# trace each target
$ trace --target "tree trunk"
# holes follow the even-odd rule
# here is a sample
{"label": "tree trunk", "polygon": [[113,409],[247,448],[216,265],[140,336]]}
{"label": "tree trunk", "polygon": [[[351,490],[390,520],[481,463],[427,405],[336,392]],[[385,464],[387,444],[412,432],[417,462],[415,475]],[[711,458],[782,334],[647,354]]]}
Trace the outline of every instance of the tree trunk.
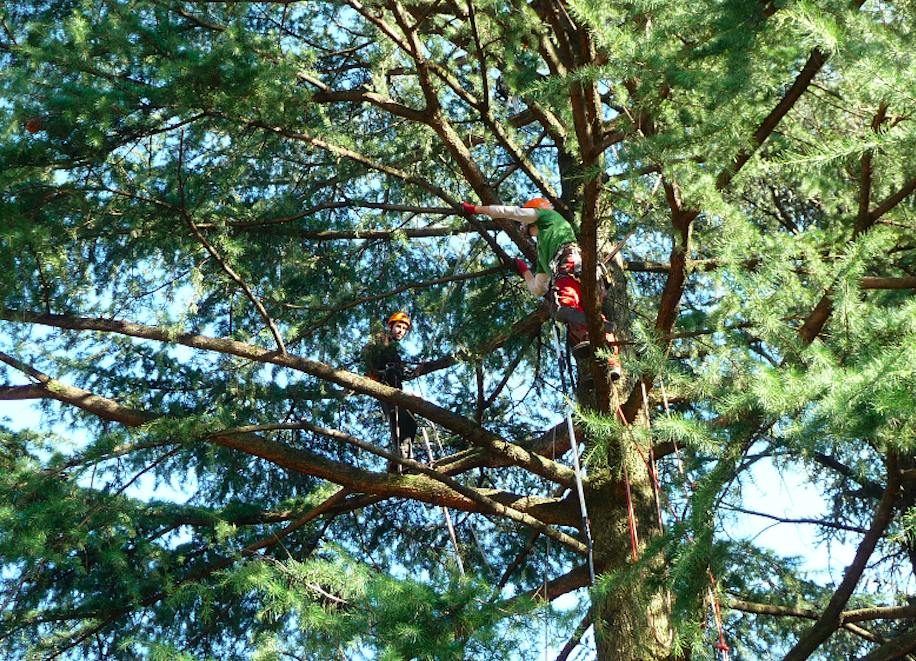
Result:
{"label": "tree trunk", "polygon": [[[587,494],[588,510],[592,526],[594,560],[597,574],[612,578],[612,587],[593,595],[593,619],[595,626],[598,661],[658,661],[671,659],[673,636],[669,619],[670,604],[667,591],[654,586],[666,585],[664,581],[651,580],[664,570],[664,559],[660,556],[649,558],[645,555],[646,546],[659,535],[659,511],[648,464],[650,457],[649,448],[638,448],[634,439],[624,436],[608,458],[609,470],[592,476]],[[611,277],[611,283],[602,305],[606,318],[616,324],[618,341],[625,341],[630,335],[631,317],[627,284],[620,253],[606,264]],[[633,380],[627,378],[627,362],[633,351],[628,344],[619,347],[624,376],[617,388],[622,393],[633,387]],[[599,258],[603,261],[618,244],[615,236],[602,237]],[[638,563],[634,562],[634,545],[628,502],[632,504]],[[612,406],[617,406],[616,397],[612,396]]]}
{"label": "tree trunk", "polygon": [[[632,439],[622,439],[621,453],[626,459],[626,474],[619,461],[610,464],[621,468],[614,473],[593,477],[587,496],[592,527],[594,559],[597,573],[611,579],[611,588],[597,591],[593,598],[593,617],[595,626],[598,661],[659,661],[670,658],[673,638],[669,620],[669,601],[667,591],[660,587],[664,582],[651,580],[664,569],[662,556],[646,557],[645,549],[659,534],[657,502],[647,464],[649,451],[637,449]],[[634,542],[628,503],[632,503],[633,521],[636,533]],[[638,562],[634,564],[634,543]]]}

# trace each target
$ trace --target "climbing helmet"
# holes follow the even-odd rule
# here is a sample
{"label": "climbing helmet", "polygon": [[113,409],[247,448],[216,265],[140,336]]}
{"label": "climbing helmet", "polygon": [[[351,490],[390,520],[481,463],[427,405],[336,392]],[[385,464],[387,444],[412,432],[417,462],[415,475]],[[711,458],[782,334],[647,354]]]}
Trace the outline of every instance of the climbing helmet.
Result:
{"label": "climbing helmet", "polygon": [[398,311],[389,318],[388,323],[389,329],[394,323],[399,321],[405,323],[408,329],[412,328],[411,327],[411,322],[409,317],[406,313],[402,311]]}
{"label": "climbing helmet", "polygon": [[523,206],[523,208],[535,208],[539,209],[552,210],[552,205],[547,199],[538,197],[540,198],[534,198],[526,202]]}

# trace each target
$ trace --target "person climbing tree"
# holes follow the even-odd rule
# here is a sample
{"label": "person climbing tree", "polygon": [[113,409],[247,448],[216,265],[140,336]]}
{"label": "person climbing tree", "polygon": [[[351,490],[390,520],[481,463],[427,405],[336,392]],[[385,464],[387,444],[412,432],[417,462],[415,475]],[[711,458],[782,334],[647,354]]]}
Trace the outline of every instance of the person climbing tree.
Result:
{"label": "person climbing tree", "polygon": [[[423,374],[423,364],[414,369],[408,368],[402,360],[397,344],[404,338],[411,327],[411,320],[405,312],[399,310],[388,319],[388,330],[377,333],[362,349],[361,356],[365,372],[370,378],[395,388],[400,389],[405,381],[415,378]],[[411,412],[400,407],[381,402],[382,409],[389,420],[393,451],[402,458],[414,459],[413,443],[419,425]],[[390,459],[387,464],[387,472],[395,474],[403,474],[404,466]]]}
{"label": "person climbing tree", "polygon": [[[517,258],[516,262],[530,292],[538,297],[550,293],[550,301],[557,319],[565,323],[577,362],[584,357],[591,355],[591,346],[585,324],[585,317],[581,297],[581,274],[582,266],[581,251],[573,228],[565,218],[554,210],[549,201],[543,198],[533,198],[520,207],[496,205],[488,206],[478,206],[465,202],[461,203],[462,208],[469,214],[482,214],[497,218],[506,218],[518,221],[529,236],[536,239],[538,257],[534,275],[525,260]],[[608,375],[616,382],[622,374],[616,337],[603,314],[602,319],[605,325],[607,341],[612,353],[608,360]]]}

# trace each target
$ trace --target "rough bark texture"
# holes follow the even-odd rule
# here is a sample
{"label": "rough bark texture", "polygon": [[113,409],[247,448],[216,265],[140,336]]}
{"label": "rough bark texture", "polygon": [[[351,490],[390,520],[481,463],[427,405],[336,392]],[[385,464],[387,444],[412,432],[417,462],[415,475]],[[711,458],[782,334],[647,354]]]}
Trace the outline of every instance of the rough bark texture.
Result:
{"label": "rough bark texture", "polygon": [[[647,579],[663,569],[661,557],[646,557],[646,545],[658,534],[658,519],[655,496],[646,463],[637,448],[625,440],[618,449],[625,458],[627,479],[604,476],[590,486],[591,520],[595,538],[594,548],[596,571],[622,579],[611,591],[600,593],[593,604],[599,659],[619,661],[641,661],[667,659],[670,655],[673,636],[670,626],[667,593],[663,590],[646,588],[657,583]],[[632,511],[637,537],[635,542],[638,561],[634,562],[633,552],[634,542],[631,531],[628,501],[632,503]]]}

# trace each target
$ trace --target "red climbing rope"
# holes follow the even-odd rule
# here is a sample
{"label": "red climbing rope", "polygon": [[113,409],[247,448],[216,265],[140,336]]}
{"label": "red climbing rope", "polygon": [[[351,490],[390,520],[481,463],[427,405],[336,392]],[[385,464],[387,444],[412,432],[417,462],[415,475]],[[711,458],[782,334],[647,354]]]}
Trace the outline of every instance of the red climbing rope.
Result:
{"label": "red climbing rope", "polygon": [[[681,520],[663,491],[658,479],[653,450],[650,444],[648,457],[641,445],[633,437],[633,443],[644,463],[654,488],[659,529],[663,532],[661,499],[664,499],[668,510],[676,523],[680,524]],[[725,641],[721,615],[721,610],[715,578],[711,570],[707,570],[711,585],[711,601],[719,640],[713,645],[722,655],[723,661],[728,661],[729,648]],[[626,493],[633,554],[633,560],[637,560],[638,540],[627,463],[624,456],[623,464]],[[678,470],[682,477],[685,498],[689,501],[690,495],[687,487],[686,478],[677,444],[675,442],[675,452]],[[645,382],[641,382],[643,405],[647,428],[651,430],[647,393]],[[619,394],[615,386],[614,394],[616,413],[621,422],[629,429],[630,424],[626,419],[620,407]],[[666,416],[670,417],[670,412],[667,395],[662,382],[661,387]],[[688,541],[693,543],[692,535],[685,532]]]}
{"label": "red climbing rope", "polygon": [[707,571],[712,585],[711,590],[713,601],[713,610],[719,637],[719,641],[715,645],[716,649],[722,653],[723,661],[728,661],[729,646],[725,643],[721,617],[721,611],[717,588],[715,579],[711,571]]}
{"label": "red climbing rope", "polygon": [[627,500],[628,514],[631,539],[632,549],[632,556],[634,563],[638,560],[638,541],[634,508],[632,500],[630,484],[626,460],[624,459],[623,463],[625,488]]}
{"label": "red climbing rope", "polygon": [[[632,558],[635,563],[638,559],[638,538],[635,519],[635,514],[632,496],[626,457],[624,456],[622,460],[625,490],[632,549]],[[629,427],[629,424],[621,411],[619,399],[619,393],[615,385],[613,389],[615,402],[615,407],[616,413],[625,426]]]}

